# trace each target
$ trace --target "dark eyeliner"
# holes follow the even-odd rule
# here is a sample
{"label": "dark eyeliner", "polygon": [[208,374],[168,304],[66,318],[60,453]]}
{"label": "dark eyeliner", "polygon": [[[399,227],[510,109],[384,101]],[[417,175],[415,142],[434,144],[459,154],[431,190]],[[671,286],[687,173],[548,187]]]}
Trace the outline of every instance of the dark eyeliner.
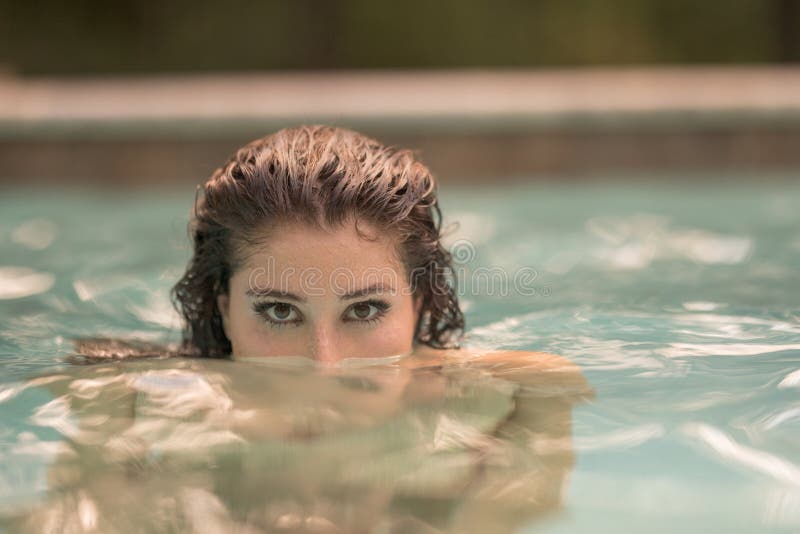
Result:
{"label": "dark eyeliner", "polygon": [[368,300],[360,302],[356,304],[368,304],[373,305],[382,311],[386,311],[392,306],[388,301],[372,299]]}
{"label": "dark eyeliner", "polygon": [[369,319],[356,319],[344,318],[345,322],[361,324],[373,324],[381,320],[385,315],[387,311],[391,308],[391,304],[388,301],[373,299],[366,300],[357,302],[348,307],[348,311],[357,305],[365,304],[374,306],[378,311],[375,316]]}
{"label": "dark eyeliner", "polygon": [[[271,326],[278,327],[283,327],[289,325],[297,325],[300,321],[302,317],[299,311],[292,305],[288,303],[279,301],[262,301],[260,302],[254,302],[252,305],[252,310]],[[300,318],[292,321],[276,321],[271,318],[267,312],[270,309],[274,306],[284,304],[292,307]]]}

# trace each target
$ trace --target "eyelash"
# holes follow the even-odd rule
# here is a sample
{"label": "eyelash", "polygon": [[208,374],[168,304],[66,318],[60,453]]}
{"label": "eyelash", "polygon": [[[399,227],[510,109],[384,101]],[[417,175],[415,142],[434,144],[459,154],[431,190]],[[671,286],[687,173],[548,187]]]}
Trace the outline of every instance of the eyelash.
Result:
{"label": "eyelash", "polygon": [[388,302],[381,300],[369,299],[369,300],[358,302],[351,305],[345,312],[346,313],[355,306],[363,304],[374,306],[377,310],[375,316],[369,319],[348,319],[345,321],[365,325],[370,325],[381,321],[391,306]]}
{"label": "eyelash", "polygon": [[299,315],[300,315],[299,311],[293,306],[284,302],[276,301],[269,301],[265,302],[258,302],[253,304],[253,310],[267,322],[271,327],[285,327],[290,325],[297,326],[299,319],[291,321],[276,321],[270,318],[268,312],[270,309],[278,305],[288,305]]}
{"label": "eyelash", "polygon": [[[276,321],[270,318],[267,312],[275,306],[283,304],[291,307],[298,315],[302,316],[297,308],[290,304],[279,301],[269,301],[265,302],[253,303],[253,310],[267,322],[271,327],[283,327],[291,325],[296,326],[302,319],[290,321]],[[355,306],[363,304],[374,306],[377,310],[375,316],[369,319],[344,319],[345,322],[363,325],[369,325],[374,324],[383,319],[386,313],[391,307],[389,303],[381,300],[369,299],[370,300],[361,301],[353,304],[345,310],[345,314]]]}

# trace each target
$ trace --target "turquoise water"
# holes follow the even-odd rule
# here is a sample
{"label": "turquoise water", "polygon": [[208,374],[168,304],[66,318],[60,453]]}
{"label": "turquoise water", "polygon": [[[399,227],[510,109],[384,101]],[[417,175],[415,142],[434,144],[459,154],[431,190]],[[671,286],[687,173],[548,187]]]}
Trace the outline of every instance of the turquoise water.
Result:
{"label": "turquoise water", "polygon": [[[546,512],[529,514],[520,530],[538,532],[794,532],[800,529],[800,184],[769,182],[665,185],[664,183],[507,186],[495,189],[452,188],[441,192],[446,220],[461,222],[449,234],[462,284],[461,297],[468,318],[468,345],[507,349],[537,350],[567,356],[595,390],[595,397],[571,404],[565,419],[571,433],[527,451],[523,445],[513,454],[520,466],[531,460],[525,479],[547,487],[543,495],[558,495],[558,503]],[[167,341],[177,339],[167,294],[189,256],[185,225],[193,193],[112,195],[4,190],[0,196],[0,517],[17,516],[42,505],[67,507],[57,475],[63,459],[87,443],[75,440],[69,426],[82,416],[68,410],[53,416],[60,393],[45,384],[28,382],[34,376],[61,376],[74,370],[61,359],[70,353],[70,338],[101,335]],[[504,386],[486,378],[447,375],[445,400],[399,402],[400,409],[379,415],[342,407],[331,429],[347,420],[348,435],[358,443],[376,444],[387,430],[403,436],[404,425],[449,413],[449,419],[488,432],[489,422],[502,417]],[[303,391],[304,410],[349,399],[351,393],[318,394],[331,384],[313,373],[298,380],[296,371],[271,370],[269,395],[258,388],[250,397],[234,397],[252,375],[252,368],[192,369],[235,402],[277,405]],[[360,483],[363,495],[380,495],[392,473],[426,461],[416,446],[416,456],[392,456],[384,446],[366,447],[354,466],[387,463],[392,469]],[[302,467],[315,454],[317,474],[323,466],[349,459],[353,445],[321,441],[331,456],[322,455],[309,441],[280,450]],[[401,518],[402,510],[421,510],[436,499],[457,501],[457,484],[433,498],[436,476],[406,489],[407,502],[384,517]],[[96,430],[93,447],[107,447],[117,431],[105,424],[115,404],[99,405],[92,414]],[[207,487],[186,476],[159,478],[146,470],[141,476],[160,487],[186,491]],[[172,364],[142,368],[112,367],[101,371],[138,382],[143,372],[168,372]],[[219,507],[241,499],[234,482],[214,485]],[[454,464],[437,457],[428,468],[448,481]],[[567,471],[545,449],[550,446],[575,458]],[[72,465],[73,472],[103,472],[103,460]],[[77,510],[91,509],[88,490],[75,490]],[[267,453],[223,452],[238,464]],[[282,398],[278,375],[301,381]],[[338,503],[339,509],[376,507],[355,498]],[[530,429],[526,443],[530,444],[552,428],[545,426]],[[304,481],[305,471],[289,469],[282,477]],[[549,393],[532,406],[559,401],[558,393]],[[509,494],[524,490],[497,475]],[[280,411],[296,425],[298,406]],[[271,434],[259,444],[294,442]],[[341,492],[342,474],[329,474]],[[320,427],[328,428],[323,415],[314,413]],[[559,464],[558,477],[542,476]],[[234,472],[214,464],[214,473]]]}

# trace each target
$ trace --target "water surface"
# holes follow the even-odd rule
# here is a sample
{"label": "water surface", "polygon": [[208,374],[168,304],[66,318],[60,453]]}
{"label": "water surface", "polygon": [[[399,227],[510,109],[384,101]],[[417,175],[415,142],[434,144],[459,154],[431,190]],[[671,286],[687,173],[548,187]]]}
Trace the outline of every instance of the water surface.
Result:
{"label": "water surface", "polygon": [[189,257],[185,226],[192,194],[104,196],[96,193],[3,191],[0,207],[0,514],[16,526],[70,513],[78,530],[113,518],[122,530],[133,525],[234,525],[290,531],[333,528],[327,521],[355,528],[421,532],[459,521],[476,527],[483,521],[536,532],[671,531],[794,532],[800,523],[800,186],[786,182],[693,184],[684,180],[679,185],[610,183],[443,190],[445,218],[462,223],[448,238],[456,257],[472,346],[542,351],[562,355],[575,363],[596,394],[593,400],[576,392],[575,383],[535,378],[531,383],[463,367],[405,370],[395,363],[328,374],[316,370],[264,368],[247,362],[156,362],[75,368],[63,362],[73,337],[104,335],[159,341],[175,340],[175,320],[166,295]]}

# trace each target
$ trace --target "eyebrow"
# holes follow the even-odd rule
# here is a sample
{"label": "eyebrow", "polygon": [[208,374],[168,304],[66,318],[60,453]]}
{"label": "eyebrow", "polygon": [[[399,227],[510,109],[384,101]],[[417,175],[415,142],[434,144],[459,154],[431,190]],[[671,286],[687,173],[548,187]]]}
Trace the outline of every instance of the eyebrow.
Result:
{"label": "eyebrow", "polygon": [[[301,302],[306,302],[306,299],[293,293],[271,288],[249,288],[246,292],[247,296],[261,298],[266,297],[279,298]],[[375,293],[386,292],[393,292],[394,288],[391,286],[388,287],[378,283],[340,295],[340,300],[351,300]]]}
{"label": "eyebrow", "polygon": [[245,294],[251,297],[269,297],[293,300],[297,302],[306,302],[306,299],[293,293],[271,288],[249,288]]}
{"label": "eyebrow", "polygon": [[373,293],[392,292],[395,290],[391,285],[387,287],[380,283],[376,283],[366,287],[344,294],[340,296],[340,300],[349,300],[365,296]]}

